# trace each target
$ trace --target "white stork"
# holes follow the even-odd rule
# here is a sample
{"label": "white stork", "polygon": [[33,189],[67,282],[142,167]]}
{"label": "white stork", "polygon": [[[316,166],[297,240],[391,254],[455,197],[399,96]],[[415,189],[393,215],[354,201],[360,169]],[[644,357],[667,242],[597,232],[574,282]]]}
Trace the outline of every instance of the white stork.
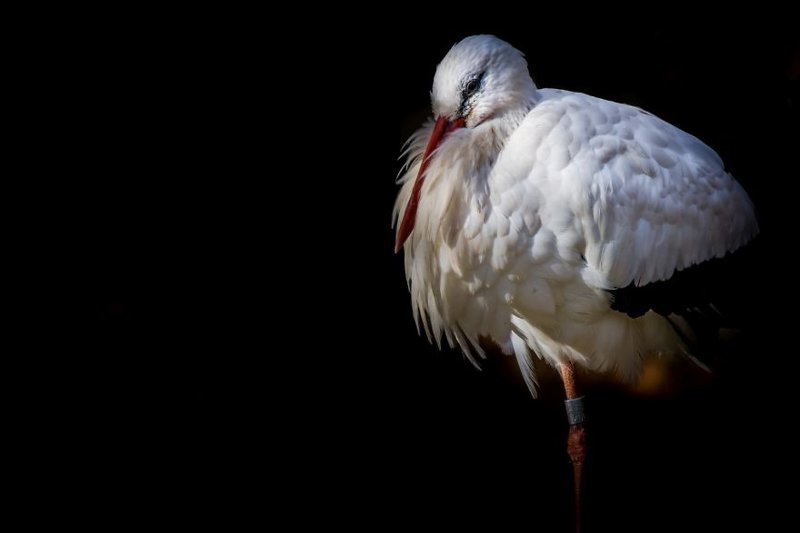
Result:
{"label": "white stork", "polygon": [[570,426],[569,451],[576,470],[576,491],[580,485],[580,468],[584,455],[583,411],[574,382],[574,364],[592,371],[614,370],[632,379],[639,374],[643,357],[652,354],[689,354],[694,325],[663,300],[671,291],[666,281],[742,247],[759,233],[753,206],[743,188],[726,172],[718,155],[700,140],[641,109],[574,92],[536,88],[521,52],[492,35],[471,36],[454,45],[436,69],[431,96],[434,119],[409,138],[406,166],[398,182],[403,183],[395,204],[396,250],[405,249],[405,265],[415,319],[439,345],[443,335],[452,347],[457,343],[470,360],[485,356],[480,343],[490,341],[516,359],[532,395],[537,395],[532,357],[537,356],[559,369],[566,388]]}

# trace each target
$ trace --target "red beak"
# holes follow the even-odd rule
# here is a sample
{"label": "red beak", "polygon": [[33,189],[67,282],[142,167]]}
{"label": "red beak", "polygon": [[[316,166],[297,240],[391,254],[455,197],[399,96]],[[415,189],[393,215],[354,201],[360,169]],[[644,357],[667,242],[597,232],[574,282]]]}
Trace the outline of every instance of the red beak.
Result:
{"label": "red beak", "polygon": [[396,236],[395,253],[399,252],[408,238],[414,227],[420,195],[421,188],[424,182],[426,172],[431,155],[446,137],[449,132],[465,126],[465,120],[461,117],[451,122],[443,117],[439,117],[436,121],[434,128],[426,147],[417,177],[413,186],[412,193],[407,205]]}

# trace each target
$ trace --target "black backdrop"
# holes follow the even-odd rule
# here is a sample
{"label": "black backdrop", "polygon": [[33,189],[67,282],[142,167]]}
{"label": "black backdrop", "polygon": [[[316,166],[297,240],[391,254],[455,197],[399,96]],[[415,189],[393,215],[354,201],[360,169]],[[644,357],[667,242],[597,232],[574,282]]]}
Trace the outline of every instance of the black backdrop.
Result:
{"label": "black backdrop", "polygon": [[[415,333],[400,257],[393,254],[390,220],[401,143],[428,114],[428,93],[435,66],[453,42],[475,32],[493,32],[525,52],[537,86],[575,90],[643,107],[707,141],[751,194],[762,218],[763,262],[730,289],[741,293],[750,333],[708,383],[666,398],[636,397],[600,387],[591,394],[592,457],[587,476],[587,531],[715,530],[737,524],[768,529],[788,507],[791,495],[776,484],[794,475],[790,376],[795,367],[791,343],[793,214],[790,188],[798,175],[798,49],[791,31],[779,24],[734,27],[608,16],[567,25],[532,10],[511,19],[460,22],[363,14],[371,21],[315,28],[303,23],[225,15],[149,17],[136,25],[118,22],[71,35],[69,52],[53,52],[55,65],[64,65],[65,100],[56,106],[68,140],[63,158],[79,188],[63,228],[71,301],[80,302],[79,350],[55,363],[61,401],[49,407],[61,441],[75,449],[55,462],[123,498],[99,489],[96,497],[124,516],[147,516],[152,509],[174,509],[185,518],[276,521],[275,510],[299,525],[315,522],[371,528],[477,525],[503,530],[518,521],[531,530],[568,531],[570,469],[563,451],[565,431],[558,387],[547,386],[541,400],[531,400],[510,360],[492,360],[478,373],[454,350],[437,351]],[[291,37],[275,37],[284,25]]]}

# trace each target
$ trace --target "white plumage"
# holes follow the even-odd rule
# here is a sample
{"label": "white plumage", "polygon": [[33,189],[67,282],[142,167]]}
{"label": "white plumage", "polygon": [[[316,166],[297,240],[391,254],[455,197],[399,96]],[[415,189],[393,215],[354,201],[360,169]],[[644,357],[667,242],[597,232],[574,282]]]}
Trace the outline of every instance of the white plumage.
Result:
{"label": "white plumage", "polygon": [[472,36],[455,45],[436,69],[432,94],[433,115],[454,126],[430,155],[421,183],[418,206],[407,210],[428,138],[433,135],[433,121],[412,135],[394,213],[396,221],[408,210],[412,231],[398,227],[398,245],[405,245],[405,264],[415,319],[439,345],[443,335],[452,346],[457,343],[468,357],[484,356],[478,341],[485,337],[515,356],[534,395],[535,381],[531,358],[536,355],[557,366],[569,361],[593,370],[615,369],[631,378],[638,374],[643,355],[684,352],[686,348],[666,318],[651,311],[636,319],[612,309],[609,290],[668,279],[677,271],[738,249],[758,233],[753,207],[743,188],[725,171],[719,156],[698,139],[640,109],[578,93],[534,87],[521,53],[496,37]]}

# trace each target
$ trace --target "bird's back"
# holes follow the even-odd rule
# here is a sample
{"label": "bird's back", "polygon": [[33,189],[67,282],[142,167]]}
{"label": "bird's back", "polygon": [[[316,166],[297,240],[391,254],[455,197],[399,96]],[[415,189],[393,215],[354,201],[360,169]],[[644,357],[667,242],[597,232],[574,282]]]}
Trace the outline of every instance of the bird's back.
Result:
{"label": "bird's back", "polygon": [[542,89],[543,98],[509,140],[507,157],[517,160],[522,152],[533,158],[527,179],[541,196],[539,214],[543,222],[559,232],[574,232],[589,269],[587,281],[603,288],[641,285],[670,278],[674,272],[736,250],[755,236],[758,230],[752,203],[742,188],[724,169],[722,161],[714,151],[695,137],[640,109],[578,93]]}

